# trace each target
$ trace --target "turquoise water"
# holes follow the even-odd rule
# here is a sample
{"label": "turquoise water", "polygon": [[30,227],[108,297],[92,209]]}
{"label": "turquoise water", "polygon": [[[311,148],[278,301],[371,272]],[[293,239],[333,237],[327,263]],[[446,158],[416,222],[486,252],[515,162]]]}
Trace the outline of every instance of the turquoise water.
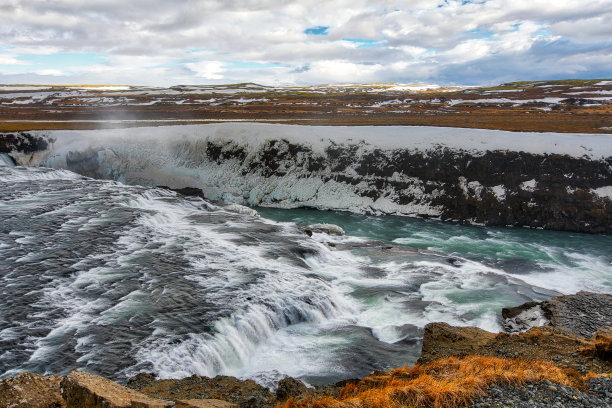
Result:
{"label": "turquoise water", "polygon": [[466,226],[443,222],[405,217],[363,215],[344,212],[292,209],[256,208],[262,217],[283,222],[293,222],[304,226],[317,223],[329,223],[341,226],[348,235],[431,251],[450,257],[457,257],[476,262],[520,277],[530,283],[561,293],[569,293],[584,289],[602,292],[612,292],[612,236],[539,230],[523,228],[495,228],[475,226]]}

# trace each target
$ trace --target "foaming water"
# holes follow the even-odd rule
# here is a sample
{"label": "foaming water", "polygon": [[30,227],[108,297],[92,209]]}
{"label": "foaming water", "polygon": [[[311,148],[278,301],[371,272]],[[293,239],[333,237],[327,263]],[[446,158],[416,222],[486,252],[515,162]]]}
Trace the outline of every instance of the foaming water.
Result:
{"label": "foaming water", "polygon": [[[376,370],[414,362],[419,354],[423,326],[433,320],[499,330],[499,308],[583,289],[609,291],[611,280],[610,237],[500,229],[470,228],[396,217],[371,217],[329,212],[260,209],[261,216],[241,206],[213,204],[200,199],[179,197],[173,192],[85,178],[68,171],[11,166],[0,166],[0,377],[27,371],[64,374],[73,369],[85,369],[122,381],[139,372],[152,372],[163,378],[221,374],[252,378],[270,386],[287,374],[315,384],[362,376]],[[347,236],[335,237],[316,233],[310,238],[296,226],[329,221],[345,228]]]}

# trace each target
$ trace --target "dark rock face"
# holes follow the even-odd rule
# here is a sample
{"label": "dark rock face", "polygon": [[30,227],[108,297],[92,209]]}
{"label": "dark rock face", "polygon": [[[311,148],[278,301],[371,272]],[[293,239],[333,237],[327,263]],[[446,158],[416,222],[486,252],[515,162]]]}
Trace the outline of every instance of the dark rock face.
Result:
{"label": "dark rock face", "polygon": [[[574,295],[562,296],[538,303],[534,302],[529,302],[516,307],[502,309],[505,329],[510,332],[517,332],[544,325],[566,330],[588,338],[593,337],[600,327],[612,326],[612,295],[592,293],[583,291]],[[540,318],[533,319],[533,315]]]}
{"label": "dark rock face", "polygon": [[[339,145],[332,142],[321,155],[308,147],[281,139],[266,142],[250,155],[243,148],[230,142],[206,142],[207,160],[219,164],[227,160],[239,162],[241,176],[257,175],[265,179],[294,177],[303,180],[315,177],[326,183],[338,183],[355,195],[375,201],[383,199],[393,203],[388,213],[439,218],[443,220],[492,226],[518,226],[580,232],[612,233],[612,200],[595,195],[592,190],[612,185],[612,156],[602,161],[555,154],[538,154],[510,151],[486,151],[482,155],[441,147],[436,150],[418,151],[405,149],[387,150],[377,149],[363,143],[352,145]],[[280,197],[277,193],[263,204],[275,206],[275,202],[294,200],[292,206],[308,206],[312,204],[292,198]],[[375,206],[361,209],[367,213],[388,211]],[[202,163],[202,158],[191,157],[190,161]],[[406,210],[399,206],[410,206]]]}
{"label": "dark rock face", "polygon": [[54,140],[43,136],[39,136],[24,132],[17,133],[0,133],[0,153],[6,153],[17,152],[27,154],[43,151],[47,149],[50,142],[51,144]]}
{"label": "dark rock face", "polygon": [[[442,207],[440,218],[465,223],[476,223],[492,226],[524,226],[580,232],[612,232],[612,201],[594,195],[590,190],[609,185],[612,181],[612,158],[599,161],[559,155],[537,155],[523,152],[487,151],[483,156],[475,156],[466,152],[454,151],[446,148],[425,153],[401,150],[389,151],[376,150],[362,156],[359,162],[349,162],[354,155],[351,147],[327,149],[326,163],[336,173],[334,177],[338,181],[354,184],[367,180],[371,188],[363,193],[376,200],[385,191],[395,192],[395,201],[400,205],[423,202],[424,196],[430,195],[429,205]],[[396,172],[408,178],[415,178],[421,181],[421,192],[412,188],[413,183],[392,178]],[[346,171],[349,165],[355,166],[357,176],[349,176]],[[533,187],[523,184],[535,180]],[[503,197],[495,193],[503,189]]]}

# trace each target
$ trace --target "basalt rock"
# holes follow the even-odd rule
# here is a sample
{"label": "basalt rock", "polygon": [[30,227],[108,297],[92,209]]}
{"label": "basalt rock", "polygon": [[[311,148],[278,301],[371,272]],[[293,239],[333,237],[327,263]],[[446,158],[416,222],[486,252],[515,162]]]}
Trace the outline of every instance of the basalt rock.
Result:
{"label": "basalt rock", "polygon": [[25,132],[21,132],[17,133],[8,133],[0,134],[0,153],[7,153],[18,152],[24,154],[29,154],[42,151],[48,148],[49,144],[53,142],[53,140],[44,136],[36,135]]}
{"label": "basalt rock", "polygon": [[574,295],[560,296],[540,303],[529,302],[519,306],[502,309],[502,316],[504,320],[504,327],[507,331],[512,333],[526,330],[532,327],[545,326],[550,326],[566,330],[588,338],[592,337],[600,327],[612,326],[612,296],[607,294],[600,294],[582,291]]}
{"label": "basalt rock", "polygon": [[66,405],[60,394],[60,383],[62,378],[56,375],[47,376],[26,372],[13,377],[8,378],[0,382],[0,408],[64,408]]}
{"label": "basalt rock", "polygon": [[224,376],[217,376],[213,378],[203,377],[196,375],[178,380],[173,379],[163,380],[156,380],[154,376],[150,374],[142,373],[129,380],[127,386],[151,397],[170,400],[211,399],[223,400],[244,407],[273,407],[276,403],[276,398],[269,390],[251,380],[241,381],[234,377]]}
{"label": "basalt rock", "polygon": [[175,403],[150,397],[134,390],[124,387],[112,381],[96,375],[80,371],[73,371],[61,381],[61,393],[66,403],[66,408],[172,408]]}

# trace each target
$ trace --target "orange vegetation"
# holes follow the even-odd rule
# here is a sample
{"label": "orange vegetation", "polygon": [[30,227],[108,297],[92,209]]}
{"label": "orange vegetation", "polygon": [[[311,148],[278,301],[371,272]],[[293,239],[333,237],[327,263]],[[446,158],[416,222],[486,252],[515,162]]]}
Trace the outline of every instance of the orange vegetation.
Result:
{"label": "orange vegetation", "polygon": [[583,379],[574,371],[560,368],[549,362],[518,359],[505,359],[477,356],[470,356],[460,359],[453,357],[438,360],[426,365],[417,365],[412,368],[404,367],[383,375],[374,375],[365,378],[358,383],[348,384],[342,390],[338,398],[327,396],[297,402],[289,399],[282,408],[371,408],[404,407],[457,407],[465,405],[478,396],[483,396],[490,386],[503,383],[520,385],[528,381],[539,381],[548,380],[557,384],[578,387],[584,387]]}
{"label": "orange vegetation", "polygon": [[612,361],[612,335],[609,334],[605,335],[596,335],[595,340],[592,345],[583,348],[577,351],[580,353],[587,356],[595,356],[605,361]]}

